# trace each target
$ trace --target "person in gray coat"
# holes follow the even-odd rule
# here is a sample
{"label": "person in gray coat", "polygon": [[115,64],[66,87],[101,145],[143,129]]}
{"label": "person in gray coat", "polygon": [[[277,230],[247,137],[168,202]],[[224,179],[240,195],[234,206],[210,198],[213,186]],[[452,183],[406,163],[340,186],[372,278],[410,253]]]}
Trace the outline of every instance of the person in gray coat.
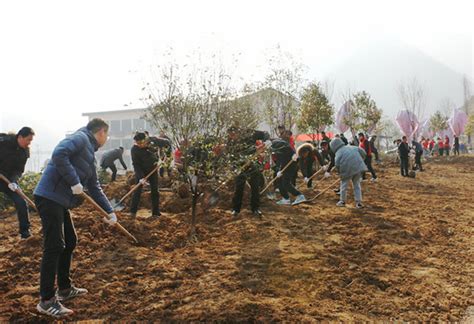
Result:
{"label": "person in gray coat", "polygon": [[111,180],[112,182],[116,180],[117,170],[115,163],[116,160],[119,160],[124,170],[127,170],[127,166],[124,161],[123,158],[124,147],[119,147],[119,148],[113,149],[110,150],[105,152],[102,157],[100,163],[101,167],[104,171],[108,168],[110,168],[112,172],[112,176]]}
{"label": "person in gray coat", "polygon": [[347,194],[347,188],[350,180],[352,182],[356,204],[356,208],[363,208],[361,186],[362,173],[367,171],[367,167],[364,161],[366,154],[364,150],[355,146],[347,146],[340,138],[334,138],[330,144],[330,148],[335,154],[335,167],[338,171],[341,179],[340,190],[340,200],[337,204],[338,207],[344,207]]}

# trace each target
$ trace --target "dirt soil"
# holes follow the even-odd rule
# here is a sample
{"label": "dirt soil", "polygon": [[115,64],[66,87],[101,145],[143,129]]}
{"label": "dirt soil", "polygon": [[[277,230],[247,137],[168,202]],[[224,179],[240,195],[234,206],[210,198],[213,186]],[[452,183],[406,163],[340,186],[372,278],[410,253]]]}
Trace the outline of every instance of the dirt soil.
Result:
{"label": "dirt soil", "polygon": [[[74,256],[72,274],[76,285],[90,290],[87,296],[66,302],[66,306],[76,311],[70,321],[88,320],[237,321],[365,321],[382,320],[425,321],[430,320],[449,321],[466,320],[467,310],[474,302],[474,157],[437,158],[426,166],[426,172],[418,173],[416,179],[399,177],[397,165],[390,163],[375,166],[379,174],[379,183],[363,183],[365,209],[355,209],[351,194],[346,208],[336,208],[337,197],[331,189],[313,203],[281,208],[265,198],[262,203],[263,219],[256,219],[245,209],[238,219],[232,219],[229,210],[231,193],[224,193],[221,205],[198,215],[197,240],[188,239],[190,198],[179,199],[171,192],[161,192],[163,216],[157,220],[149,220],[150,210],[140,210],[137,220],[133,220],[125,213],[119,214],[119,221],[140,240],[137,246],[101,222],[98,213],[86,208],[74,210],[73,214],[79,240]],[[34,238],[27,242],[19,242],[16,217],[10,213],[2,213],[0,219],[0,321],[46,321],[50,319],[36,313],[35,307],[38,299],[41,246],[39,215],[31,214]],[[317,188],[321,190],[334,180],[316,181]],[[113,188],[123,195],[127,188]],[[308,197],[317,194],[316,190],[306,192]]]}

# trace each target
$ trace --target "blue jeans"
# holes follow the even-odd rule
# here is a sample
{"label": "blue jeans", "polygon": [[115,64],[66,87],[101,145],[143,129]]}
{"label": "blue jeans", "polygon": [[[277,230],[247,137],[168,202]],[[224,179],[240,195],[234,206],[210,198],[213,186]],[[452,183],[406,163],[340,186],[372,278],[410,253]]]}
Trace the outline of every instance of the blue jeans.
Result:
{"label": "blue jeans", "polygon": [[362,198],[361,185],[360,185],[362,177],[360,173],[358,173],[351,178],[341,179],[340,190],[340,200],[345,202],[347,197],[347,189],[350,181],[352,181],[352,183],[354,191],[354,197],[356,202],[362,202]]}
{"label": "blue jeans", "polygon": [[19,222],[19,231],[22,236],[29,236],[30,223],[29,218],[28,209],[26,201],[17,193],[10,190],[5,182],[0,181],[0,192],[2,192],[6,195],[12,199],[15,205]]}

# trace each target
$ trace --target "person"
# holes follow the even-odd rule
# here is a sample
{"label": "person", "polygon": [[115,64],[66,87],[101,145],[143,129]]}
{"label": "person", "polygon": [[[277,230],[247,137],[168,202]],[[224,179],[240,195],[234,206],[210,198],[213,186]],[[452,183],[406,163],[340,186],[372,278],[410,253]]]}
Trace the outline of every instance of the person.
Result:
{"label": "person", "polygon": [[158,158],[155,151],[151,148],[149,139],[144,132],[137,132],[133,138],[135,142],[131,150],[131,154],[132,162],[135,174],[136,184],[140,183],[141,185],[133,194],[130,206],[130,214],[132,218],[136,218],[136,215],[140,201],[143,185],[148,181],[150,185],[151,193],[152,213],[151,217],[156,218],[161,215],[159,207],[158,175],[157,171],[153,172],[146,181],[145,176],[152,172],[156,165]]}
{"label": "person", "polygon": [[347,139],[344,134],[345,133],[341,133],[340,135],[340,139],[343,141],[345,145],[348,145],[349,143]]}
{"label": "person", "polygon": [[111,180],[113,183],[116,179],[117,173],[117,169],[115,165],[115,161],[118,159],[124,169],[127,170],[127,166],[123,160],[123,156],[124,148],[120,146],[119,148],[109,150],[105,152],[104,153],[101,159],[100,165],[102,169],[102,170],[106,171],[107,167],[108,169],[109,167],[112,172],[112,176]]}
{"label": "person", "polygon": [[328,137],[324,131],[321,132],[321,137],[322,141],[325,141],[329,143],[331,141],[329,137]]}
{"label": "person", "polygon": [[299,163],[299,167],[304,178],[304,182],[307,184],[307,188],[311,188],[313,179],[310,179],[314,173],[313,166],[314,161],[318,161],[321,167],[324,163],[321,155],[315,147],[310,143],[304,143],[298,147],[297,152],[298,159]]}
{"label": "person", "polygon": [[335,167],[338,171],[341,179],[340,188],[340,199],[336,205],[339,207],[345,207],[349,182],[352,182],[354,192],[355,206],[357,208],[363,208],[362,201],[361,178],[363,173],[367,171],[367,167],[364,161],[366,156],[365,150],[359,147],[345,145],[341,139],[335,138],[330,142],[330,148],[335,154]]}
{"label": "person", "polygon": [[439,156],[443,156],[444,150],[444,145],[443,140],[439,137],[438,136],[437,142],[438,146],[438,150]]}
{"label": "person", "polygon": [[404,177],[408,176],[409,157],[409,153],[410,149],[407,141],[407,137],[403,136],[401,141],[398,147],[398,154],[400,159],[400,163],[401,175]]}
{"label": "person", "polygon": [[459,137],[456,135],[454,135],[454,139],[453,152],[454,155],[460,155],[460,149],[459,151],[460,146],[459,141]]}
{"label": "person", "polygon": [[254,216],[261,217],[263,214],[260,209],[260,189],[261,179],[260,174],[262,165],[257,162],[255,156],[257,152],[256,141],[260,140],[265,143],[264,147],[267,148],[271,146],[270,137],[267,132],[248,129],[242,129],[235,126],[230,126],[227,131],[228,136],[227,151],[229,158],[229,162],[238,169],[238,174],[235,178],[235,188],[232,200],[232,216],[237,217],[241,210],[243,195],[245,184],[248,180],[251,189],[250,206]]}
{"label": "person", "polygon": [[432,138],[429,142],[429,150],[431,155],[433,156],[434,154],[435,144],[436,144],[434,140],[434,138]]}
{"label": "person", "polygon": [[[358,135],[359,143],[359,147],[363,149],[366,153],[365,162],[367,166],[367,168],[371,174],[372,175],[371,182],[376,182],[377,180],[377,176],[372,166],[372,149],[371,145],[363,133],[359,133]],[[365,174],[363,174],[361,178],[365,179]]]}
{"label": "person", "polygon": [[426,140],[423,136],[421,142],[423,149],[423,154],[426,158],[427,157],[430,155],[429,144],[429,138],[426,138]]}
{"label": "person", "polygon": [[378,150],[376,147],[375,142],[377,137],[378,136],[374,135],[369,138],[369,142],[371,150],[375,158],[376,163],[379,163],[380,161],[379,157]]}
{"label": "person", "polygon": [[31,237],[29,216],[27,202],[16,192],[19,190],[18,181],[23,173],[25,168],[26,163],[30,155],[29,151],[29,147],[35,135],[34,131],[29,127],[22,127],[16,135],[12,134],[0,134],[0,173],[10,181],[9,185],[0,179],[0,190],[14,202],[17,213],[17,217],[19,222],[19,231],[21,239],[25,240]]}
{"label": "person", "polygon": [[443,145],[446,156],[449,156],[451,146],[450,148],[450,141],[448,136],[446,134],[445,138],[444,145]]}
{"label": "person", "polygon": [[331,176],[330,173],[333,169],[335,165],[335,156],[334,152],[330,149],[330,146],[328,141],[322,141],[321,144],[320,154],[322,158],[322,162],[321,165],[322,165],[325,172],[324,174],[324,178],[328,178]]}
{"label": "person", "polygon": [[[297,171],[297,164],[298,156],[288,142],[282,139],[274,139],[271,144],[271,149],[276,158],[276,164],[279,171],[277,173],[277,178],[281,178],[279,185],[280,194],[282,195],[282,199],[276,202],[279,205],[296,205],[307,200],[304,195],[297,189],[293,183],[294,175]],[[289,192],[296,197],[293,203],[290,201]]]}
{"label": "person", "polygon": [[[61,302],[86,294],[87,289],[73,287],[70,273],[72,255],[77,241],[77,237],[69,209],[76,207],[81,203],[81,197],[86,189],[94,201],[108,213],[108,217],[103,218],[111,226],[116,224],[117,218],[108,199],[103,192],[97,178],[94,153],[107,142],[109,126],[101,119],[92,119],[88,124],[60,142],[55,148],[51,158],[34,192],[35,201],[41,219],[43,236],[43,254],[41,262],[40,279],[40,301],[36,307],[40,313],[56,317],[70,316],[74,311],[63,306]],[[58,287],[56,293],[55,284],[56,278]]]}
{"label": "person", "polygon": [[423,154],[423,148],[421,144],[413,139],[412,141],[412,145],[415,151],[415,162],[413,168],[413,170],[418,170],[423,171],[422,162],[421,163],[421,158]]}

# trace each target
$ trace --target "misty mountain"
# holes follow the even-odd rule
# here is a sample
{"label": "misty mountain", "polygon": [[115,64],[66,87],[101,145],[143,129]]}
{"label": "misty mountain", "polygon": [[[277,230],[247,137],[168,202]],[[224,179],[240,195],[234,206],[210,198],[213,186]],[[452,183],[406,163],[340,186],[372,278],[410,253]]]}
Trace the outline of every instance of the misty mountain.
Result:
{"label": "misty mountain", "polygon": [[[424,85],[427,95],[427,104],[425,110],[425,115],[429,115],[438,109],[442,100],[449,97],[457,106],[461,106],[463,99],[463,89],[462,85],[463,75],[412,46],[403,43],[397,40],[390,39],[370,43],[357,50],[347,59],[329,73],[327,78],[335,81],[335,94],[346,94],[349,89],[353,92],[364,90],[370,93],[387,116],[395,116],[402,106],[398,96],[398,86],[402,80],[409,80],[415,77]],[[339,103],[342,98],[334,98]]]}

